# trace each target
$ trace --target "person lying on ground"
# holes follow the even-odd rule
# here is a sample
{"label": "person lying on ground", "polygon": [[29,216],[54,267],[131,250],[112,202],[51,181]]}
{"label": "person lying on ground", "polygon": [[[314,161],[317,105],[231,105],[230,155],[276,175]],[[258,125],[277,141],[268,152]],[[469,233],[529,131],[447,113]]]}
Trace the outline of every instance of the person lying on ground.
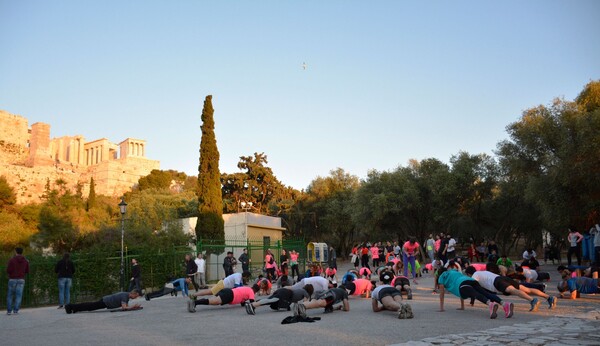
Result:
{"label": "person lying on ground", "polygon": [[530,294],[544,298],[548,303],[550,309],[553,309],[556,305],[556,298],[548,295],[536,289],[528,288],[519,284],[519,282],[508,277],[500,276],[494,273],[487,271],[477,271],[474,267],[470,266],[464,271],[466,275],[478,281],[483,288],[493,293],[501,293],[505,295],[515,295],[530,302],[530,311],[537,311],[541,302],[536,298],[531,297]]}
{"label": "person lying on ground", "polygon": [[256,315],[256,308],[263,306],[269,305],[271,309],[276,311],[280,309],[286,309],[288,312],[292,303],[297,303],[305,300],[309,300],[314,291],[313,286],[309,284],[300,289],[293,289],[290,287],[286,287],[278,289],[271,295],[268,298],[253,302],[246,302],[245,305],[247,313],[252,315]]}
{"label": "person lying on ground", "polygon": [[538,281],[549,281],[550,277],[549,273],[545,272],[539,272],[535,270],[522,266],[516,266],[515,271],[517,275],[522,275],[525,277],[525,281],[529,283],[532,283]]}
{"label": "person lying on ground", "polygon": [[188,286],[191,282],[190,276],[185,278],[181,278],[169,281],[164,286],[162,290],[154,292],[148,293],[145,295],[145,299],[148,301],[152,299],[160,297],[169,294],[177,296],[177,292],[181,291],[183,296],[185,297],[189,294],[188,290]]}
{"label": "person lying on ground", "polygon": [[377,286],[372,292],[372,308],[373,312],[380,312],[386,310],[396,312],[399,319],[409,319],[414,317],[410,304],[402,303],[402,296],[400,291],[392,286],[390,284],[394,274],[391,272],[384,272],[380,274],[380,280],[382,284]]}
{"label": "person lying on ground", "polygon": [[187,304],[188,306],[188,311],[192,313],[196,312],[196,305],[234,305],[239,304],[244,308],[246,301],[254,302],[255,298],[255,295],[260,289],[258,285],[254,285],[251,287],[245,286],[241,286],[233,288],[223,288],[214,296],[207,298],[202,298],[195,300],[188,300]]}
{"label": "person lying on ground", "polygon": [[329,288],[333,288],[333,284],[332,284],[325,278],[318,276],[313,277],[304,278],[292,286],[292,289],[300,289],[309,284],[313,285],[313,297],[324,291],[328,290]]}
{"label": "person lying on ground", "polygon": [[440,295],[440,312],[444,312],[444,300],[445,290],[460,298],[461,307],[457,310],[464,310],[464,299],[478,300],[484,304],[488,305],[489,309],[490,319],[496,319],[498,307],[502,305],[505,313],[505,317],[509,318],[513,316],[514,307],[512,303],[507,302],[505,303],[496,295],[482,288],[476,280],[465,275],[455,270],[448,270],[444,267],[439,269],[438,287]]}
{"label": "person lying on ground", "polygon": [[240,287],[246,285],[251,276],[251,272],[246,272],[242,273],[235,273],[226,277],[223,279],[218,281],[212,288],[208,289],[204,289],[200,290],[195,293],[189,295],[191,299],[195,299],[196,297],[210,295],[216,296],[219,291],[225,288],[231,289],[236,287]]}
{"label": "person lying on ground", "polygon": [[372,290],[374,286],[373,282],[366,279],[353,279],[355,280],[348,281],[343,285],[349,292],[349,296],[358,296],[362,297],[369,298]]}
{"label": "person lying on ground", "polygon": [[130,292],[121,292],[105,296],[100,300],[93,302],[87,302],[75,304],[69,304],[65,305],[65,310],[67,314],[76,313],[82,311],[92,311],[104,309],[114,309],[121,308],[121,310],[126,311],[137,310],[142,308],[140,304],[135,304],[129,307],[129,300],[138,298],[140,295],[138,291],[134,289]]}
{"label": "person lying on ground", "polygon": [[[305,309],[312,309],[321,307],[325,308],[324,312],[327,313],[333,312],[335,308],[336,309],[344,311],[350,311],[350,307],[348,299],[348,292],[345,287],[342,286],[337,288],[332,288],[317,295],[315,299],[305,303],[299,302],[296,304],[303,304]],[[334,308],[334,304],[341,304],[342,304]]]}

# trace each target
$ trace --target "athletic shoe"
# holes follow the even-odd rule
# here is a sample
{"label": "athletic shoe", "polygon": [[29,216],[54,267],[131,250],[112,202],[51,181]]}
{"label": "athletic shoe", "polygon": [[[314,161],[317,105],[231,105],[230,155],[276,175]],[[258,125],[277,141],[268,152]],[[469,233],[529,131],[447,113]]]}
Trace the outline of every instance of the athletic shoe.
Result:
{"label": "athletic shoe", "polygon": [[413,279],[413,283],[415,284],[419,284],[418,283],[416,279]]}
{"label": "athletic shoe", "polygon": [[297,303],[298,315],[304,318],[308,317],[307,316],[306,312],[306,308],[304,304],[301,302]]}
{"label": "athletic shoe", "polygon": [[196,311],[195,306],[195,302],[192,300],[188,300],[187,303],[187,307],[189,312],[191,313],[195,313]]}
{"label": "athletic shoe", "polygon": [[7,315],[11,315],[12,314],[11,311],[7,311]]}
{"label": "athletic shoe", "polygon": [[407,303],[405,304],[404,305],[405,313],[407,314],[404,316],[408,319],[410,319],[414,318],[414,314],[413,314],[411,305]]}
{"label": "athletic shoe", "polygon": [[64,307],[67,314],[69,314],[73,313],[72,307],[71,304],[66,304],[68,305],[64,305],[66,306]]}
{"label": "athletic shoe", "polygon": [[146,301],[150,301],[150,297],[147,295],[145,295],[145,299]]}
{"label": "athletic shoe", "polygon": [[291,309],[293,313],[293,315],[295,318],[298,314],[298,304],[296,303],[292,303],[291,305]]}
{"label": "athletic shoe", "polygon": [[544,292],[545,293],[547,288],[547,284],[545,283],[543,283],[543,287],[542,292]]}
{"label": "athletic shoe", "polygon": [[549,307],[549,309],[554,309],[556,307],[557,301],[556,297],[552,296],[550,296],[547,301],[548,301]]}
{"label": "athletic shoe", "polygon": [[18,311],[14,311],[13,313],[14,315],[18,315],[20,313]]}
{"label": "athletic shoe", "polygon": [[253,305],[248,301],[245,304],[246,312],[250,315],[255,315],[255,309]]}
{"label": "athletic shoe", "polygon": [[408,300],[412,300],[413,296],[412,295],[412,291],[413,290],[409,289],[407,291],[407,298]]}
{"label": "athletic shoe", "polygon": [[402,305],[398,312],[398,319],[405,319],[406,317],[406,310],[404,306],[405,305]]}
{"label": "athletic shoe", "polygon": [[514,312],[514,304],[509,302],[505,302],[507,303],[504,303],[503,307],[505,314],[505,318],[510,318],[513,316]]}
{"label": "athletic shoe", "polygon": [[540,303],[538,299],[539,298],[534,298],[530,303],[531,306],[529,311],[531,312],[535,312],[538,311],[538,310]]}
{"label": "athletic shoe", "polygon": [[489,305],[490,319],[495,319],[497,316],[498,304],[494,302],[490,302]]}
{"label": "athletic shoe", "polygon": [[59,305],[57,309],[61,309],[64,308],[64,305]]}

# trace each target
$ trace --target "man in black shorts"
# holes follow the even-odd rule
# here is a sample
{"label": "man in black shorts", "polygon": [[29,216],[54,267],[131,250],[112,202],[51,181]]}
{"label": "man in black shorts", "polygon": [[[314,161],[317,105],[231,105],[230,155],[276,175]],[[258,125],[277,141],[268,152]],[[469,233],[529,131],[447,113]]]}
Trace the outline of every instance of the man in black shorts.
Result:
{"label": "man in black shorts", "polygon": [[305,304],[299,301],[298,305],[303,305],[304,309],[300,307],[300,310],[317,308],[321,307],[325,308],[325,313],[333,312],[334,308],[333,304],[337,304],[342,303],[334,309],[340,309],[343,311],[349,311],[350,309],[348,298],[348,293],[346,289],[342,287],[337,288],[333,288],[323,292],[317,296],[314,300],[310,301]]}
{"label": "man in black shorts", "polygon": [[550,309],[553,309],[556,305],[556,298],[548,295],[536,289],[525,287],[515,280],[508,277],[504,277],[488,271],[476,271],[475,267],[470,266],[465,270],[465,274],[478,281],[481,286],[487,290],[496,293],[501,293],[505,295],[515,295],[530,302],[531,307],[529,311],[537,311],[540,304],[539,300],[530,296],[530,294],[541,297],[547,300]]}
{"label": "man in black shorts", "polygon": [[290,307],[292,303],[297,303],[305,300],[309,300],[313,293],[314,289],[310,283],[299,289],[293,289],[290,287],[284,287],[277,290],[266,299],[262,299],[255,302],[246,302],[245,306],[248,314],[254,315],[256,314],[255,309],[261,306],[269,305],[272,310],[286,309],[290,312]]}
{"label": "man in black shorts", "polygon": [[412,300],[412,290],[410,286],[410,282],[408,278],[405,276],[400,275],[395,277],[394,278],[391,283],[391,286],[395,287],[397,289],[402,293],[402,292],[406,292],[407,296],[407,299]]}
{"label": "man in black shorts", "polygon": [[[372,293],[372,308],[374,312],[379,312],[385,310],[394,311],[398,313],[398,319],[409,319],[414,317],[411,306],[406,303],[402,303],[401,291],[390,285],[393,276],[393,272],[385,271],[380,274],[380,280],[383,284],[375,288]],[[383,304],[380,307],[378,303]]]}
{"label": "man in black shorts", "polygon": [[196,312],[196,305],[234,305],[239,304],[244,307],[247,301],[253,302],[255,299],[255,295],[261,288],[256,284],[251,287],[245,286],[236,287],[232,289],[228,288],[224,288],[218,292],[217,292],[215,296],[207,298],[203,298],[196,300],[188,300],[188,311],[192,313]]}

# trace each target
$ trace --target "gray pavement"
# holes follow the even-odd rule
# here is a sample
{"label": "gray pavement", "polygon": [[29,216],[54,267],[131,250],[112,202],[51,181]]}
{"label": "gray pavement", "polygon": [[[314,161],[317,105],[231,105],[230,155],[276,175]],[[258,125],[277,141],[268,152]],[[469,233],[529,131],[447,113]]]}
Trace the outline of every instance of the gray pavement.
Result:
{"label": "gray pavement", "polygon": [[[117,345],[128,344],[151,345],[186,345],[193,344],[248,345],[252,344],[275,345],[290,343],[297,345],[344,345],[435,344],[455,345],[460,343],[483,344],[521,343],[540,344],[553,342],[557,344],[600,344],[599,319],[600,297],[588,296],[575,301],[559,300],[557,310],[549,310],[544,302],[537,313],[528,312],[529,305],[526,301],[510,297],[505,299],[515,303],[515,317],[506,320],[501,313],[496,320],[489,320],[487,307],[479,303],[458,312],[459,300],[453,296],[447,298],[444,312],[439,312],[439,298],[432,293],[433,278],[426,276],[413,286],[414,298],[411,302],[415,318],[408,320],[399,320],[393,312],[372,313],[370,299],[350,299],[351,311],[326,314],[321,309],[308,311],[310,317],[322,317],[322,321],[281,325],[281,321],[292,313],[283,311],[273,312],[267,307],[258,308],[255,316],[247,315],[244,308],[237,306],[197,306],[197,313],[189,313],[186,309],[186,297],[162,297],[149,302],[139,299],[144,307],[142,311],[116,312],[101,311],[68,315],[55,307],[23,309],[18,316],[0,315],[0,344],[37,345]],[[549,286],[549,293],[557,294],[553,281]],[[556,277],[553,266],[547,270]]]}

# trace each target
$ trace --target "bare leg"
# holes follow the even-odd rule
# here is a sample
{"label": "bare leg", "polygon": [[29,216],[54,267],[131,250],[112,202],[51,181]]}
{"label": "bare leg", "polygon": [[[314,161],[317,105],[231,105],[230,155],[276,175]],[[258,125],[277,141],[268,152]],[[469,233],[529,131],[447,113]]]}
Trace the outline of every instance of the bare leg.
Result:
{"label": "bare leg", "polygon": [[533,295],[545,298],[546,299],[550,298],[548,297],[550,296],[546,294],[538,289],[530,288],[520,285],[520,286],[519,290],[524,292],[530,295]]}
{"label": "bare leg", "polygon": [[209,289],[201,289],[194,293],[190,293],[189,296],[191,297],[204,296],[209,295],[213,295],[212,291]]}
{"label": "bare leg", "polygon": [[401,308],[401,303],[402,299],[400,296],[396,296],[392,298],[391,296],[386,296],[381,299],[381,302],[383,306],[386,310],[395,311],[399,311]]}

